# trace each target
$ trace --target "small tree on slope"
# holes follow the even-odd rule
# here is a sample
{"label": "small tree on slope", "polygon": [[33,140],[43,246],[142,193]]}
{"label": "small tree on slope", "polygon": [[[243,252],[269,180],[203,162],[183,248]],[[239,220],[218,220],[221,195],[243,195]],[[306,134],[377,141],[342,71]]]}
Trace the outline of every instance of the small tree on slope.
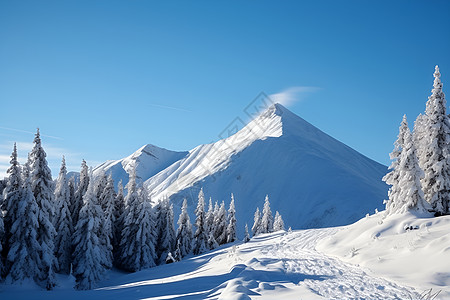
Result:
{"label": "small tree on slope", "polygon": [[86,192],[83,197],[83,205],[79,213],[79,219],[76,226],[73,240],[74,244],[73,271],[76,281],[75,289],[86,290],[94,288],[105,272],[105,267],[103,263],[105,261],[104,254],[104,249],[101,244],[100,231],[102,230],[102,226],[104,215],[94,191],[94,182],[90,177],[90,183]]}
{"label": "small tree on slope", "polygon": [[212,200],[210,196],[209,201],[208,210],[206,213],[206,234],[208,238],[207,247],[212,250],[218,247],[218,245],[216,241],[214,236],[216,227],[214,222],[215,214],[214,208],[212,204]]}
{"label": "small tree on slope", "polygon": [[273,218],[272,213],[270,208],[270,204],[268,195],[266,195],[261,221],[261,233],[268,233],[273,232]]}
{"label": "small tree on slope", "polygon": [[227,237],[227,243],[233,242],[237,239],[236,234],[236,216],[234,195],[232,193],[231,195],[231,199],[230,206],[228,212],[228,218]]}
{"label": "small tree on slope", "polygon": [[54,272],[54,268],[56,261],[54,254],[54,240],[56,233],[52,222],[54,215],[54,201],[53,182],[50,170],[47,163],[46,154],[41,144],[40,134],[38,128],[34,141],[34,146],[29,156],[30,160],[29,164],[30,166],[31,187],[38,206],[38,225],[37,239],[41,246],[41,250],[40,254],[41,262],[39,266],[40,271],[38,275],[40,285],[50,290],[56,285],[56,280]]}
{"label": "small tree on slope", "polygon": [[248,226],[246,222],[245,227],[245,229],[243,242],[246,243],[250,240],[250,234],[249,236]]}
{"label": "small tree on slope", "polygon": [[285,227],[284,222],[281,215],[280,215],[278,211],[276,211],[273,228],[274,231],[285,230]]}
{"label": "small tree on slope", "polygon": [[216,225],[215,238],[218,244],[218,245],[222,245],[226,243],[227,241],[227,213],[224,202],[223,200],[220,205],[219,209],[215,217],[215,221],[214,222]]}
{"label": "small tree on slope", "polygon": [[253,223],[252,230],[253,236],[256,236],[260,234],[261,232],[261,217],[259,208],[257,207],[255,212],[254,215],[254,225]]}
{"label": "small tree on slope", "polygon": [[56,271],[66,274],[70,274],[71,264],[71,251],[73,227],[70,210],[69,211],[70,203],[70,192],[67,179],[67,173],[65,161],[65,158],[63,157],[59,175],[56,183],[55,194],[56,209],[55,224],[56,235],[55,242],[55,254],[57,261],[57,266]]}
{"label": "small tree on slope", "polygon": [[85,160],[82,160],[80,175],[78,186],[74,196],[72,206],[71,205],[72,220],[74,224],[77,224],[80,210],[83,205],[83,197],[87,190],[89,183],[90,178],[89,177],[88,170],[89,172],[88,167]]}
{"label": "small tree on slope", "polygon": [[175,250],[175,242],[176,236],[174,226],[174,221],[173,206],[170,202],[168,198],[161,200],[158,206],[159,207],[159,211],[157,219],[158,221],[158,233],[157,252],[158,258],[161,263],[164,262],[169,252],[173,254]]}
{"label": "small tree on slope", "polygon": [[206,220],[205,215],[205,206],[203,189],[201,189],[198,196],[198,202],[197,207],[195,211],[196,217],[195,225],[197,229],[196,230],[194,236],[194,244],[193,253],[196,255],[204,252],[208,249],[206,248],[208,238],[206,234],[207,228]]}
{"label": "small tree on slope", "polygon": [[419,131],[422,133],[423,145],[427,145],[425,149],[420,149],[420,154],[419,163],[425,174],[424,178],[421,181],[426,200],[430,203],[432,207],[437,214],[443,214],[447,213],[449,208],[450,186],[450,123],[449,118],[446,112],[446,101],[445,96],[442,90],[442,83],[440,79],[440,73],[437,65],[434,74],[434,81],[432,93],[426,105],[426,113],[422,121],[423,128]]}
{"label": "small tree on slope", "polygon": [[177,223],[178,227],[176,239],[177,247],[179,251],[179,256],[175,258],[179,259],[183,257],[190,253],[192,249],[192,227],[189,216],[187,212],[187,201],[185,198],[183,201],[181,212]]}

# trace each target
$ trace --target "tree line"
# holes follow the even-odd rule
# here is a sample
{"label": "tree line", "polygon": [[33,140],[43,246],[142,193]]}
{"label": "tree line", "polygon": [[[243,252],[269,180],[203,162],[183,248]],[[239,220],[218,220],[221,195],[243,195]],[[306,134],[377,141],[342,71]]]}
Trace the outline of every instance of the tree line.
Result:
{"label": "tree line", "polygon": [[435,67],[433,88],[426,104],[425,114],[420,114],[415,121],[413,132],[409,129],[406,115],[404,115],[399,130],[399,135],[394,144],[394,149],[390,156],[392,162],[389,168],[391,171],[382,179],[391,186],[388,193],[388,198],[385,202],[387,214],[402,213],[409,211],[432,212],[437,216],[449,214],[450,192],[450,118],[446,111],[446,99],[442,89],[443,85],[440,79],[441,74],[438,66]]}
{"label": "tree line", "polygon": [[[233,194],[227,211],[224,201],[213,204],[211,197],[206,211],[203,188],[198,195],[198,202],[195,211],[195,223],[191,225],[186,198],[183,202],[177,224],[179,228],[175,231],[173,205],[167,198],[152,206],[150,197],[143,184],[138,182],[135,169],[131,170],[125,196],[123,184],[119,181],[116,193],[112,176],[102,172],[95,177],[83,159],[79,178],[68,178],[64,156],[58,177],[54,182],[46,160],[46,154],[42,146],[38,128],[34,141],[34,145],[26,163],[22,167],[18,161],[15,143],[6,177],[2,183],[3,192],[0,198],[0,278],[9,278],[13,282],[21,282],[28,279],[34,280],[38,285],[49,290],[53,289],[57,283],[55,273],[72,274],[75,278],[75,288],[81,290],[94,288],[107,270],[114,267],[133,272],[163,264],[175,262],[192,253],[196,255],[237,240],[235,200]],[[285,228],[278,211],[274,223],[267,196],[263,216],[254,227],[253,235]],[[250,239],[247,224],[244,242]]]}

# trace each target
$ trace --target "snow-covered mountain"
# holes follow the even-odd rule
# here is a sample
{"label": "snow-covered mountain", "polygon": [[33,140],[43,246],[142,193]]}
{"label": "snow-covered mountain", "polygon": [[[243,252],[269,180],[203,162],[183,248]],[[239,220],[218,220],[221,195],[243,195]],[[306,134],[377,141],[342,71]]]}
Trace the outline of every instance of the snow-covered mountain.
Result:
{"label": "snow-covered mountain", "polygon": [[98,166],[94,170],[94,176],[98,176],[101,172],[112,173],[113,178],[116,186],[119,181],[122,180],[124,186],[127,184],[129,175],[132,170],[135,166],[137,178],[143,182],[169,166],[176,161],[181,159],[186,156],[189,152],[178,152],[172,151],[149,144],[144,146],[143,146],[131,155],[123,159],[117,160],[109,160]]}
{"label": "snow-covered mountain", "polygon": [[176,207],[181,205],[182,199],[187,198],[193,212],[199,190],[203,187],[206,196],[229,204],[231,192],[235,195],[238,224],[238,232],[242,232],[246,221],[251,228],[253,220],[253,214],[257,206],[262,208],[265,195],[269,195],[273,213],[277,210],[281,213],[287,226],[298,228],[322,227],[349,224],[357,220],[377,208],[381,208],[383,199],[387,197],[387,186],[380,180],[388,168],[364,156],[321,131],[279,104],[275,104],[234,135],[215,143],[198,146],[187,153],[170,153],[158,167],[154,167],[154,156],[143,156],[145,147],[126,159],[105,163],[95,170],[108,169],[112,171],[115,179],[120,178],[125,181],[127,173],[136,161],[139,175],[143,180],[150,178],[144,182],[154,201],[167,197],[171,198]]}

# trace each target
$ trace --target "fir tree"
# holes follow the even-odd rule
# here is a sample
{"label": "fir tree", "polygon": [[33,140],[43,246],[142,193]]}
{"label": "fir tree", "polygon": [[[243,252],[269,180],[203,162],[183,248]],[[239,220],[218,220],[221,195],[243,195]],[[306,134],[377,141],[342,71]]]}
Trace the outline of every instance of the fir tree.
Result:
{"label": "fir tree", "polygon": [[236,219],[235,212],[236,214],[235,207],[235,203],[234,196],[235,195],[231,194],[231,199],[230,206],[228,212],[228,218],[227,237],[227,243],[233,242],[237,239],[236,234]]}
{"label": "fir tree", "polygon": [[100,195],[99,202],[101,206],[104,213],[104,218],[102,234],[102,244],[105,249],[105,265],[107,268],[111,268],[113,263],[113,247],[112,243],[114,230],[115,218],[114,211],[116,194],[114,188],[114,182],[111,173],[107,178],[105,187]]}
{"label": "fir tree", "polygon": [[215,221],[214,221],[216,225],[215,238],[218,244],[218,245],[222,245],[226,243],[227,241],[227,216],[224,202],[222,201],[218,211],[215,217]]}
{"label": "fir tree", "polygon": [[278,211],[277,210],[275,216],[274,220],[273,229],[274,231],[285,230],[285,227],[284,222],[281,215],[280,215]]}
{"label": "fir tree", "polygon": [[73,199],[72,209],[71,214],[72,212],[72,219],[74,224],[78,224],[78,217],[80,210],[83,205],[83,197],[86,192],[89,185],[89,180],[90,180],[88,172],[88,167],[85,160],[82,160],[81,168],[78,186]]}
{"label": "fir tree", "polygon": [[105,258],[104,248],[102,246],[100,237],[104,215],[94,191],[94,182],[90,177],[90,183],[86,192],[83,197],[83,205],[79,213],[79,219],[76,225],[73,240],[74,244],[73,265],[73,274],[76,280],[75,288],[81,290],[86,290],[94,288],[105,272],[105,268],[104,264]]}
{"label": "fir tree", "polygon": [[127,204],[125,212],[124,227],[122,233],[122,237],[120,246],[122,251],[121,260],[122,267],[127,270],[132,272],[155,266],[156,253],[155,248],[156,237],[154,236],[155,226],[155,221],[151,205],[149,201],[145,188],[137,188],[136,181],[136,172],[133,168],[127,187],[128,191],[125,201]]}
{"label": "fir tree", "polygon": [[114,214],[115,223],[114,221],[114,234],[112,243],[113,247],[113,253],[116,265],[120,266],[120,254],[121,252],[120,247],[121,233],[123,228],[124,218],[125,207],[124,202],[124,198],[122,181],[119,181],[118,186],[118,191],[115,199]]}
{"label": "fir tree", "polygon": [[423,128],[419,131],[426,134],[422,136],[423,141],[422,145],[426,145],[425,149],[421,148],[419,152],[420,158],[419,163],[424,172],[425,176],[421,181],[426,200],[430,203],[436,214],[444,214],[448,212],[449,205],[450,189],[450,123],[449,118],[446,112],[446,101],[445,96],[442,90],[442,83],[440,79],[440,73],[437,65],[434,74],[434,82],[431,96],[428,99],[426,106],[426,112],[422,121]]}
{"label": "fir tree", "polygon": [[207,244],[207,248],[212,250],[218,247],[218,245],[214,237],[215,231],[215,226],[214,221],[215,215],[211,197],[209,199],[209,203],[208,210],[206,213],[206,234],[208,238]]}
{"label": "fir tree", "polygon": [[273,232],[273,218],[272,213],[270,208],[270,204],[268,195],[266,195],[265,201],[262,214],[261,223],[261,233],[268,233]]}
{"label": "fir tree", "polygon": [[177,247],[179,250],[180,256],[178,257],[183,257],[190,253],[192,249],[192,227],[189,216],[187,212],[187,201],[188,200],[184,199],[182,206],[181,212],[177,223],[178,227],[176,239],[177,243]]}
{"label": "fir tree", "polygon": [[34,141],[34,146],[30,154],[30,174],[32,191],[38,207],[38,225],[37,238],[41,248],[40,256],[41,260],[40,269],[38,276],[40,284],[49,290],[53,288],[56,284],[56,280],[54,272],[54,268],[56,261],[54,254],[54,240],[56,233],[52,222],[54,215],[54,201],[53,182],[50,170],[46,158],[46,154],[41,144],[40,134],[38,128]]}
{"label": "fir tree", "polygon": [[206,229],[205,206],[203,189],[201,189],[198,196],[198,202],[197,207],[195,211],[196,217],[195,225],[197,229],[194,235],[194,244],[193,253],[196,255],[205,252],[207,249],[206,245],[207,245],[208,236],[206,234],[207,227]]}
{"label": "fir tree", "polygon": [[161,264],[165,260],[168,253],[173,253],[175,250],[175,245],[176,235],[174,227],[174,221],[173,206],[170,202],[168,198],[161,200],[157,207],[158,211],[158,218],[157,216],[158,223],[157,255]]}
{"label": "fir tree", "polygon": [[100,202],[99,202],[104,212],[106,209],[106,203],[102,202],[101,196],[103,192],[106,187],[108,179],[104,170],[101,170],[97,177],[96,176],[95,181],[94,192],[96,193],[97,199],[99,199]]}
{"label": "fir tree", "polygon": [[247,222],[245,225],[244,237],[243,242],[246,243],[250,240],[250,237]]}
{"label": "fir tree", "polygon": [[261,232],[261,217],[259,208],[257,207],[255,212],[254,215],[254,225],[253,223],[252,230],[253,236],[256,236],[260,234]]}
{"label": "fir tree", "polygon": [[[10,229],[8,244],[9,247],[7,255],[7,260],[9,268],[9,273],[13,281],[22,281],[25,279],[33,279],[39,283],[39,279],[41,260],[40,254],[41,252],[41,246],[38,240],[38,229],[39,223],[38,218],[38,206],[31,189],[30,177],[26,176],[26,178],[18,198],[11,203],[10,210],[12,217],[12,225]],[[25,173],[29,173],[28,164],[25,167]],[[16,171],[7,171],[11,175]],[[12,167],[16,164],[12,162]]]}
{"label": "fir tree", "polygon": [[67,177],[65,158],[63,157],[59,175],[56,183],[55,194],[56,209],[55,228],[56,232],[55,247],[55,254],[57,262],[57,266],[56,271],[66,274],[70,274],[71,264],[71,249],[73,229],[73,225],[69,208],[70,206],[70,192]]}

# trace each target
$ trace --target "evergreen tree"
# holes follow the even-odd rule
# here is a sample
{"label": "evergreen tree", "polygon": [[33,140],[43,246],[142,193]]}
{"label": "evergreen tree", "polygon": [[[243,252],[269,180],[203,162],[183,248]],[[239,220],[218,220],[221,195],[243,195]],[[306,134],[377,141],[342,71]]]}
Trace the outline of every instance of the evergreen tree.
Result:
{"label": "evergreen tree", "polygon": [[102,277],[105,271],[104,261],[106,260],[104,250],[101,244],[101,233],[104,216],[103,212],[94,191],[94,182],[91,177],[89,181],[88,188],[83,197],[83,205],[79,213],[79,219],[76,225],[73,240],[74,244],[73,267],[73,274],[76,280],[75,288],[79,290],[84,290],[93,289]]}
{"label": "evergreen tree", "polygon": [[404,115],[400,126],[397,140],[394,143],[394,149],[390,155],[392,162],[389,168],[390,172],[383,177],[383,181],[387,184],[391,186],[388,192],[388,200],[383,201],[386,205],[386,213],[389,214],[397,212],[403,200],[399,198],[401,193],[401,187],[399,183],[401,174],[400,173],[400,167],[401,162],[400,158],[405,143],[405,139],[409,131],[406,115]]}
{"label": "evergreen tree", "polygon": [[277,210],[275,216],[274,220],[273,229],[274,231],[285,230],[285,227],[284,222],[281,215],[280,215],[278,211]]}
{"label": "evergreen tree", "polygon": [[57,262],[57,266],[56,271],[66,274],[69,274],[71,270],[71,249],[73,229],[73,225],[69,208],[70,206],[70,192],[67,177],[66,165],[64,155],[63,157],[60,172],[56,183],[55,194],[56,209],[55,228],[56,232],[55,247],[55,254]]}
{"label": "evergreen tree", "polygon": [[257,206],[254,216],[254,225],[253,223],[252,230],[253,236],[256,236],[260,234],[261,232],[261,216],[259,208]]}
{"label": "evergreen tree", "polygon": [[[9,273],[13,281],[22,281],[25,279],[33,279],[40,284],[39,279],[41,260],[41,246],[38,240],[38,228],[39,224],[38,217],[39,209],[31,189],[30,177],[25,175],[25,181],[20,191],[20,196],[14,200],[9,208],[12,217],[11,221],[13,222],[10,228],[10,235],[9,233],[7,260],[9,268]],[[12,165],[8,172],[11,177],[15,172],[13,166],[16,164],[12,158]],[[28,164],[25,168],[26,175],[29,173]],[[11,178],[9,177],[8,184],[10,183]]]}
{"label": "evergreen tree", "polygon": [[207,248],[212,250],[218,247],[218,245],[214,237],[215,231],[215,226],[214,221],[215,215],[211,197],[209,199],[209,203],[208,210],[206,213],[206,234],[208,238],[207,244]]}
{"label": "evergreen tree", "polygon": [[173,253],[175,249],[175,245],[176,235],[174,227],[174,221],[173,206],[170,202],[168,198],[166,198],[159,203],[157,207],[158,211],[158,215],[157,219],[158,227],[157,252],[157,256],[161,264],[166,258],[169,253]]}
{"label": "evergreen tree", "polygon": [[[3,200],[2,205],[0,211],[4,211],[4,221],[3,219],[5,236],[4,238],[3,257],[8,253],[10,247],[9,242],[10,244],[11,230],[12,224],[17,218],[17,209],[14,209],[15,205],[20,201],[20,198],[23,192],[23,183],[21,175],[20,166],[17,159],[17,148],[15,143],[14,146],[11,156],[10,166],[7,171],[6,186],[3,192]],[[4,273],[8,271],[6,267]]]}
{"label": "evergreen tree", "polygon": [[419,153],[421,156],[419,162],[425,174],[421,182],[426,199],[431,205],[436,214],[443,214],[448,213],[450,192],[450,122],[446,110],[446,101],[445,96],[442,90],[443,85],[440,79],[440,73],[437,65],[434,74],[434,82],[431,96],[428,99],[426,106],[426,112],[422,122],[423,127],[420,132],[427,134],[423,136],[423,145],[427,145],[425,149],[420,149]]}
{"label": "evergreen tree", "polygon": [[197,207],[195,211],[196,217],[195,225],[197,229],[194,235],[194,244],[193,253],[196,255],[205,252],[207,249],[207,243],[208,237],[206,234],[207,226],[206,228],[205,207],[204,196],[203,189],[201,189],[198,196],[198,202]]}
{"label": "evergreen tree", "polygon": [[179,250],[180,256],[178,257],[183,257],[190,253],[192,249],[192,227],[189,216],[187,212],[187,201],[188,200],[184,199],[182,206],[181,212],[177,223],[178,227],[176,239],[177,243],[177,247]]}
{"label": "evergreen tree", "polygon": [[249,236],[248,226],[246,222],[245,227],[245,229],[243,242],[246,243],[250,240],[250,234]]}
{"label": "evergreen tree", "polygon": [[217,241],[218,245],[222,245],[226,243],[227,241],[227,218],[225,206],[224,202],[222,201],[218,211],[215,217],[215,219],[214,223],[216,224],[215,239]]}
{"label": "evergreen tree", "polygon": [[268,233],[273,232],[273,218],[272,213],[270,208],[270,204],[268,195],[266,195],[265,201],[262,214],[261,223],[261,233]]}
{"label": "evergreen tree", "polygon": [[54,201],[53,182],[50,170],[46,158],[46,154],[41,144],[40,134],[38,128],[34,141],[34,146],[30,154],[30,174],[32,191],[38,207],[38,225],[37,238],[41,248],[40,256],[41,262],[39,266],[40,270],[38,276],[40,284],[49,290],[53,288],[56,284],[56,280],[54,272],[54,268],[56,261],[54,254],[54,241],[56,234],[52,221],[54,216]]}
{"label": "evergreen tree", "polygon": [[115,206],[115,202],[116,194],[114,188],[114,182],[111,173],[107,178],[105,188],[104,186],[103,191],[100,195],[99,202],[101,206],[104,213],[104,218],[102,234],[101,236],[103,240],[102,244],[105,249],[105,265],[107,268],[111,268],[113,263],[113,247],[112,243],[114,230],[115,218],[114,212]]}
{"label": "evergreen tree", "polygon": [[121,233],[123,228],[125,207],[124,202],[124,198],[122,181],[120,180],[118,184],[118,190],[117,195],[115,199],[114,214],[114,234],[112,243],[113,247],[113,253],[116,265],[120,266],[120,258],[121,248],[120,250]]}
{"label": "evergreen tree", "polygon": [[122,267],[127,270],[132,272],[155,266],[156,253],[155,250],[156,237],[154,236],[155,228],[155,222],[152,208],[145,189],[143,188],[137,188],[136,181],[136,172],[133,168],[127,187],[128,191],[125,201],[127,204],[125,211],[124,227],[122,233],[122,237],[120,246],[122,250],[121,261]]}
{"label": "evergreen tree", "polygon": [[106,203],[102,202],[101,196],[103,192],[106,187],[108,179],[106,173],[105,174],[104,170],[101,170],[97,177],[96,176],[95,181],[94,192],[96,193],[97,199],[99,199],[100,202],[99,202],[104,212],[106,209]]}
{"label": "evergreen tree", "polygon": [[83,197],[86,192],[89,185],[89,180],[90,180],[88,172],[88,167],[85,160],[82,160],[79,182],[73,200],[72,209],[71,214],[72,212],[72,219],[74,224],[78,224],[78,218],[80,210],[83,205]]}
{"label": "evergreen tree", "polygon": [[234,196],[235,195],[231,194],[231,199],[230,206],[228,212],[228,218],[227,237],[227,243],[233,242],[237,239],[236,234],[236,228],[235,203]]}

